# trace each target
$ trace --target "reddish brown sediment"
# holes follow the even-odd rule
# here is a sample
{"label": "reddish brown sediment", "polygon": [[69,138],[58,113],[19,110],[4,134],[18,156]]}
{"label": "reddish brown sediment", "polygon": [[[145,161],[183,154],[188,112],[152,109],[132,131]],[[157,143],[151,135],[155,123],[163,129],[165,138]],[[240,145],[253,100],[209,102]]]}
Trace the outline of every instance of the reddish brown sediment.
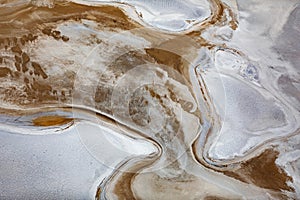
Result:
{"label": "reddish brown sediment", "polygon": [[70,38],[64,35],[61,35],[61,32],[56,30],[51,30],[51,28],[47,27],[48,28],[44,28],[42,31],[42,33],[46,35],[51,36],[55,39],[57,40],[61,39],[65,42],[67,42],[69,39]]}
{"label": "reddish brown sediment", "polygon": [[287,183],[293,181],[291,177],[287,175],[287,173],[276,164],[276,160],[279,154],[276,150],[271,149],[267,149],[259,155],[241,163],[239,168],[229,173],[225,171],[224,174],[231,176],[240,180],[248,183],[252,183],[260,187],[276,191],[280,191],[284,190],[294,192],[294,188],[290,187]]}
{"label": "reddish brown sediment", "polygon": [[[211,14],[209,18],[202,22],[198,29],[192,31],[187,33],[187,36],[195,37],[199,43],[203,46],[208,46],[206,47],[210,48],[214,47],[214,45],[209,43],[209,42],[202,37],[201,36],[202,32],[208,29],[209,27],[214,26],[223,26],[228,25],[231,29],[236,30],[238,26],[238,22],[236,16],[229,6],[218,0],[209,0],[211,10]],[[225,10],[227,10],[231,19],[232,20],[228,20],[228,18],[226,15]]]}
{"label": "reddish brown sediment", "polygon": [[[194,30],[186,34],[189,36],[193,36],[197,37],[201,36],[201,33],[210,26],[219,24],[226,21],[226,18],[224,18],[224,6],[222,2],[218,0],[209,0],[211,10],[211,14],[209,18],[203,22],[202,21],[200,28],[199,26],[198,30]],[[200,39],[199,41],[201,41]]]}
{"label": "reddish brown sediment", "polygon": [[32,62],[32,66],[34,69],[34,74],[40,76],[41,76],[45,79],[49,77],[48,76],[43,70],[39,64],[35,62]]}
{"label": "reddish brown sediment", "polygon": [[212,11],[211,17],[207,23],[208,24],[202,24],[205,26],[212,25],[216,25],[218,23],[226,22],[226,18],[223,17],[225,17],[224,14],[225,7],[223,3],[219,0],[209,0],[210,4],[210,7]]}
{"label": "reddish brown sediment", "polygon": [[238,21],[236,16],[233,11],[228,7],[230,6],[226,6],[226,8],[227,8],[229,12],[229,17],[230,15],[231,19],[229,23],[229,26],[232,28],[230,29],[236,30],[238,27]]}
{"label": "reddish brown sediment", "polygon": [[157,63],[162,64],[169,66],[173,68],[179,72],[182,72],[183,67],[184,69],[183,62],[181,56],[169,51],[163,49],[153,48],[150,48],[146,49],[147,54],[154,58],[157,62]]}
{"label": "reddish brown sediment", "polygon": [[41,116],[34,119],[32,121],[35,127],[36,126],[58,126],[68,124],[75,121],[74,120],[73,118],[68,118],[63,116],[55,115],[50,115],[48,116]]}
{"label": "reddish brown sediment", "polygon": [[279,154],[280,153],[273,149],[267,149],[259,155],[248,160],[242,162],[238,164],[238,167],[233,168],[235,169],[220,171],[228,176],[236,179],[246,183],[253,184],[259,187],[270,190],[270,194],[275,198],[284,199],[289,199],[283,191],[295,192],[294,188],[288,185],[288,182],[293,182],[292,178],[281,168],[275,162]]}
{"label": "reddish brown sediment", "polygon": [[[192,67],[192,63],[197,56],[196,52],[196,48],[200,47],[202,44],[198,44],[196,39],[191,37],[182,36],[178,36],[167,40],[157,45],[150,48],[145,49],[146,53],[151,57],[158,63],[167,66],[168,68],[176,70],[181,77],[181,79],[184,77],[185,81],[191,83],[190,78],[190,73],[189,69]],[[173,73],[172,70],[164,69],[172,76]],[[183,82],[180,79],[176,81]],[[179,79],[176,76],[175,79]]]}
{"label": "reddish brown sediment", "polygon": [[12,75],[12,73],[10,69],[6,67],[0,67],[0,77],[5,77],[9,75]]}
{"label": "reddish brown sediment", "polygon": [[[69,101],[73,91],[73,84],[75,76],[71,77],[74,72],[71,72],[61,77],[55,76],[48,74],[43,65],[34,60],[38,58],[32,58],[31,52],[28,49],[27,43],[32,42],[45,35],[52,37],[63,42],[68,42],[70,38],[62,34],[54,28],[59,24],[69,21],[75,21],[79,22],[83,19],[88,19],[97,22],[99,28],[105,28],[111,31],[115,31],[128,30],[134,28],[139,27],[139,24],[131,20],[120,8],[106,5],[100,6],[90,6],[82,5],[70,2],[63,2],[55,1],[54,8],[40,7],[30,4],[17,5],[13,8],[0,7],[1,22],[11,21],[11,23],[1,23],[0,36],[0,49],[3,48],[12,52],[14,55],[15,62],[5,68],[1,69],[1,77],[6,77],[9,73],[12,77],[12,80],[24,87],[23,91],[15,90],[15,88],[8,86],[3,90],[4,100],[20,105],[28,106],[46,103],[56,103]],[[57,88],[57,80],[64,80],[64,85],[60,85],[61,88]],[[1,63],[5,60],[1,57]],[[48,81],[41,80],[50,78]]]}
{"label": "reddish brown sediment", "polygon": [[[137,175],[139,175],[139,171],[146,167],[151,165],[158,158],[158,154],[157,156],[151,157],[150,156],[146,158],[142,161],[132,166],[124,172],[120,171],[116,171],[117,173],[111,178],[109,184],[108,182],[109,187],[113,187],[112,192],[119,198],[117,199],[125,200],[129,199],[133,200],[137,199],[133,192],[132,187],[132,183]],[[117,180],[113,179],[117,178]],[[118,177],[113,177],[116,176]]]}
{"label": "reddish brown sediment", "polygon": [[25,64],[29,62],[30,60],[29,56],[24,52],[23,51],[22,56],[23,64]]}
{"label": "reddish brown sediment", "polygon": [[20,57],[16,55],[15,54],[15,59],[16,63],[21,63],[22,61],[21,57]]}
{"label": "reddish brown sediment", "polygon": [[[101,6],[88,6],[74,3],[70,2],[56,2],[53,8],[43,7],[37,7],[31,4],[27,4],[17,7],[10,8],[6,7],[0,7],[0,13],[2,13],[0,22],[5,22],[13,20],[11,23],[1,23],[0,36],[1,38],[5,37],[22,37],[24,42],[29,41],[33,41],[36,37],[32,35],[27,38],[23,35],[32,32],[32,34],[36,33],[38,29],[42,28],[45,34],[50,35],[56,38],[60,37],[57,31],[49,31],[52,27],[43,27],[43,24],[51,23],[56,22],[56,23],[70,20],[74,20],[78,21],[82,19],[89,19],[98,22],[101,26],[108,27],[115,29],[128,30],[140,26],[135,22],[128,18],[128,17],[120,8],[112,6],[105,5]],[[44,29],[48,29],[48,31]]]}
{"label": "reddish brown sediment", "polygon": [[138,173],[132,173],[124,172],[117,182],[114,188],[114,195],[115,193],[118,197],[118,199],[124,200],[128,199],[132,199],[132,200],[136,199],[133,194],[131,186],[131,183],[133,179]]}
{"label": "reddish brown sediment", "polygon": [[202,165],[215,171],[219,171],[225,175],[233,178],[242,182],[255,185],[264,189],[270,190],[270,194],[275,198],[284,199],[289,199],[283,191],[295,192],[294,188],[288,185],[289,182],[293,182],[293,179],[280,167],[276,164],[276,159],[278,158],[279,152],[273,149],[269,148],[265,150],[260,154],[249,159],[241,162],[235,163],[230,166],[225,165],[221,167],[216,167],[212,166],[201,159],[200,160],[195,152],[196,145],[194,143],[192,147],[194,153],[195,159]]}
{"label": "reddish brown sediment", "polygon": [[17,53],[21,55],[22,53],[22,52],[21,48],[17,45],[18,46],[14,46],[11,48],[12,52]]}
{"label": "reddish brown sediment", "polygon": [[68,37],[64,35],[63,34],[62,39],[65,43],[66,42],[69,41],[69,37]]}
{"label": "reddish brown sediment", "polygon": [[95,197],[96,200],[100,199],[101,193],[102,192],[100,187],[98,187],[96,192]]}

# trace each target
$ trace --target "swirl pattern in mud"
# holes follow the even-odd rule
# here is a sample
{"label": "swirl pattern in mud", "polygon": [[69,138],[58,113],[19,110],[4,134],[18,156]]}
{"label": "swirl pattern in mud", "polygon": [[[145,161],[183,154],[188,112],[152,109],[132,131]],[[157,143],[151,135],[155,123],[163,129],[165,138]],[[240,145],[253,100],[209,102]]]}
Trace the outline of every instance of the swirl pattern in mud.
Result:
{"label": "swirl pattern in mud", "polygon": [[102,1],[76,0],[72,1],[52,0],[0,0],[0,153],[0,199],[237,199],[300,199],[300,193],[300,115],[300,79],[299,75],[300,5],[298,0],[283,1],[201,0],[180,1],[176,0]]}

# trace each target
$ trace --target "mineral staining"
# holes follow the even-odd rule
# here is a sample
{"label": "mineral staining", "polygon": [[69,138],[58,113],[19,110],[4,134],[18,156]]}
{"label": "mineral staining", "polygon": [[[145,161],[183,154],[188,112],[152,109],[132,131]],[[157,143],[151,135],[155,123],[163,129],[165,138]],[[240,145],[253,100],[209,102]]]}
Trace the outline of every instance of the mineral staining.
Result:
{"label": "mineral staining", "polygon": [[33,124],[36,126],[50,126],[61,125],[72,122],[73,120],[73,119],[62,117],[64,116],[40,116],[42,117],[38,117],[34,119],[33,120]]}
{"label": "mineral staining", "polygon": [[[24,1],[3,1],[0,10],[0,96],[1,103],[0,118],[1,155],[0,172],[1,182],[0,197],[6,199],[24,198],[53,199],[65,198],[78,199],[295,199],[300,198],[299,183],[299,84],[297,58],[300,50],[296,45],[299,31],[299,4],[295,1],[284,2],[276,1],[199,1],[112,1]],[[263,10],[273,6],[282,17],[269,18],[271,10]]]}

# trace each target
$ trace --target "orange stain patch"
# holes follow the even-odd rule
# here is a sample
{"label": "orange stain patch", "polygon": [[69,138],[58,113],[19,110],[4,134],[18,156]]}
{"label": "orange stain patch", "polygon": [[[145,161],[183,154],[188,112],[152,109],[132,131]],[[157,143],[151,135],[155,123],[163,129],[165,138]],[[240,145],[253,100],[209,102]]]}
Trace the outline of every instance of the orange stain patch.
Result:
{"label": "orange stain patch", "polygon": [[72,118],[68,118],[63,116],[53,115],[51,116],[44,116],[38,117],[36,118],[32,121],[35,126],[57,126],[67,124],[72,122],[75,120]]}

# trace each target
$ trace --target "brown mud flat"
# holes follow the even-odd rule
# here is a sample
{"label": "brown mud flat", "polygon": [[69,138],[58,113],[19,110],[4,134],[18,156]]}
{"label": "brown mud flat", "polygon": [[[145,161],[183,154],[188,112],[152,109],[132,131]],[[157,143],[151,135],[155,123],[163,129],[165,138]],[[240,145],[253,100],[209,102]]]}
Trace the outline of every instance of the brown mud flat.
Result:
{"label": "brown mud flat", "polygon": [[[276,160],[279,154],[276,150],[271,149],[267,149],[259,155],[241,163],[240,163],[238,168],[234,170],[228,171],[223,171],[224,174],[246,183],[253,184],[259,187],[271,190],[277,192],[285,191],[294,192],[294,188],[290,187],[287,183],[293,181],[291,177],[282,169],[276,164]],[[283,193],[282,196],[280,194],[280,198],[287,198]]]}

